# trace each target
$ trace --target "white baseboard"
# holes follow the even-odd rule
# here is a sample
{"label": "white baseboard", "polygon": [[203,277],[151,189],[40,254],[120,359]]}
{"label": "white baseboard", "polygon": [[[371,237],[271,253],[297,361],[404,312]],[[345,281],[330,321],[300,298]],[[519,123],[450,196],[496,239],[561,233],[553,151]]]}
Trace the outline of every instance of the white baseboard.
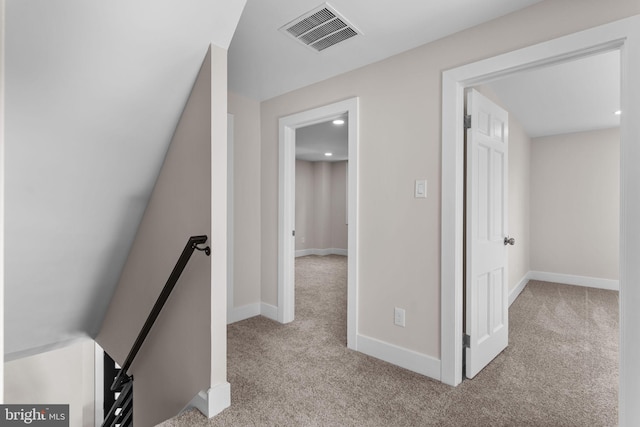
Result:
{"label": "white baseboard", "polygon": [[509,293],[509,306],[511,306],[516,299],[524,289],[530,279],[531,272],[527,272],[523,277],[518,283],[515,288],[512,289]]}
{"label": "white baseboard", "polygon": [[231,405],[231,394],[230,385],[228,382],[224,382],[213,387],[205,391],[202,391],[192,399],[187,408],[192,407],[196,408],[204,415],[209,418],[211,418],[218,414]]}
{"label": "white baseboard", "polygon": [[262,302],[260,306],[260,314],[265,317],[275,321],[278,321],[278,307]]}
{"label": "white baseboard", "polygon": [[348,249],[330,248],[326,249],[307,249],[299,250],[295,251],[295,257],[298,257],[312,255],[321,256],[331,255],[335,255],[348,256]]}
{"label": "white baseboard", "polygon": [[295,256],[296,258],[299,257],[311,255],[315,255],[315,249],[304,249],[302,250],[296,250],[295,252]]}
{"label": "white baseboard", "polygon": [[571,275],[537,271],[531,271],[527,274],[529,275],[529,280],[535,280],[551,282],[572,285],[589,287],[610,290],[619,290],[619,280],[596,278],[584,276]]}
{"label": "white baseboard", "polygon": [[363,353],[428,377],[440,381],[441,377],[441,361],[432,357],[401,347],[369,337],[358,334],[356,339],[357,341],[357,350]]}
{"label": "white baseboard", "polygon": [[261,303],[254,303],[239,307],[235,307],[227,311],[227,324],[230,324],[253,317],[261,314]]}
{"label": "white baseboard", "polygon": [[277,317],[278,308],[266,303],[253,303],[228,310],[227,315],[227,324],[230,324],[260,315],[277,321],[278,315]]}
{"label": "white baseboard", "polygon": [[536,280],[570,285],[596,288],[610,290],[619,290],[619,280],[596,278],[591,277],[536,271],[529,271],[518,283],[515,288],[510,291],[509,296],[509,307],[512,304],[524,289],[530,280]]}

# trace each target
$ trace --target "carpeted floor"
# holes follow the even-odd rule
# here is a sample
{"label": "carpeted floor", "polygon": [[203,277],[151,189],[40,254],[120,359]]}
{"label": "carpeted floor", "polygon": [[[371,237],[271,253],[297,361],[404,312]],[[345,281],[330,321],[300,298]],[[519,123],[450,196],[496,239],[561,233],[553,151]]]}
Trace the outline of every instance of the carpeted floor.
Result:
{"label": "carpeted floor", "polygon": [[453,388],[346,348],[346,258],[338,256],[310,256],[296,259],[296,320],[286,326],[261,317],[256,317],[228,326],[228,377],[232,392],[232,406],[209,421],[194,409],[161,425],[165,427],[198,426],[574,426],[617,426],[618,352],[618,292],[531,281],[510,308],[510,345],[473,380],[465,380],[460,386]]}

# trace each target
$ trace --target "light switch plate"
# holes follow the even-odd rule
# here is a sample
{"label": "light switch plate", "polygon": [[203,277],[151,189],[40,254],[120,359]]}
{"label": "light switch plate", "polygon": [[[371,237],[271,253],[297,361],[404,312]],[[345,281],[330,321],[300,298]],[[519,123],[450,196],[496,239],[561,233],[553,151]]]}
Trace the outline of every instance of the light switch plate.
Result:
{"label": "light switch plate", "polygon": [[416,181],[415,179],[414,196],[416,198],[427,198],[427,180],[425,179],[417,179]]}
{"label": "light switch plate", "polygon": [[405,310],[401,308],[395,307],[394,310],[394,324],[398,326],[405,327]]}

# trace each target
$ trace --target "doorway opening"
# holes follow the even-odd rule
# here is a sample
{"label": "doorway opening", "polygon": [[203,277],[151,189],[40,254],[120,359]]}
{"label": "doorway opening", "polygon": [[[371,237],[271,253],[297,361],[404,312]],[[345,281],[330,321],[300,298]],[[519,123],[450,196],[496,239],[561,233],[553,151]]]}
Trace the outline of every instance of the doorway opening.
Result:
{"label": "doorway opening", "polygon": [[295,241],[296,257],[312,255],[338,255],[347,256],[348,236],[347,202],[348,198],[347,183],[348,159],[348,113],[324,122],[296,129],[296,162],[295,167],[296,193],[295,228],[296,232]]}
{"label": "doorway opening", "polygon": [[[357,264],[358,258],[357,237],[358,187],[357,183],[358,159],[358,98],[343,101],[289,116],[280,119],[279,124],[280,155],[279,160],[279,202],[278,285],[278,322],[289,323],[295,319],[295,284],[296,224],[296,130],[338,119],[347,119],[343,125],[346,129],[348,143],[347,156],[348,166],[345,170],[346,176],[346,207],[348,272],[347,277],[347,346],[352,349],[357,349]],[[305,236],[305,244],[309,236]],[[303,245],[300,239],[298,244]]]}
{"label": "doorway opening", "polygon": [[[310,334],[330,335],[346,344],[347,284],[348,226],[347,212],[348,130],[348,113],[323,122],[296,129],[295,194],[295,271],[296,318],[305,321]],[[315,324],[318,329],[310,327]]]}
{"label": "doorway opening", "polygon": [[[595,314],[584,318],[568,309],[578,299],[589,300],[587,310],[600,310],[597,325],[608,332],[590,347],[592,356],[603,361],[601,370],[582,370],[569,374],[582,384],[596,378],[608,389],[607,378],[617,378],[617,341],[618,331],[617,297],[619,260],[619,144],[620,108],[620,51],[616,50],[502,78],[472,89],[493,108],[485,107],[492,126],[473,116],[466,137],[473,140],[482,125],[488,129],[479,136],[489,135],[496,127],[509,135],[508,148],[505,140],[504,155],[508,157],[504,170],[507,181],[505,197],[488,197],[484,203],[469,203],[470,189],[485,188],[490,192],[504,174],[490,174],[489,185],[482,185],[482,173],[469,171],[481,164],[480,170],[491,171],[499,156],[481,156],[486,162],[466,160],[466,196],[467,200],[466,219],[465,284],[463,291],[463,304],[470,301],[471,311],[463,308],[463,326],[468,337],[463,362],[464,376],[471,379],[507,346],[507,338],[479,364],[473,357],[494,338],[501,324],[508,324],[509,308],[526,285],[529,291],[513,314],[517,326],[525,308],[535,306],[531,299],[549,295],[548,304],[557,304],[553,314],[546,312],[546,303],[538,301],[544,309],[537,314],[551,324],[562,310],[563,318],[554,330],[561,334],[566,333],[561,325],[571,321],[575,324],[561,341],[568,342],[576,335],[587,337],[574,345],[592,342],[593,330],[585,329]],[[484,280],[475,280],[479,266],[488,261],[496,265],[495,256],[505,256],[506,271],[497,271]],[[478,237],[470,238],[469,225],[477,228],[481,235],[495,235],[492,243],[483,241],[479,259],[470,248]],[[507,110],[509,127],[495,125],[492,112],[495,108]],[[501,286],[500,298],[479,298],[488,286]],[[504,202],[505,214],[492,221],[491,206]],[[490,144],[484,139],[480,144],[484,152],[492,153],[500,144]],[[517,352],[521,329],[516,328],[512,336]],[[475,295],[465,294],[466,284],[472,281]],[[570,352],[560,358],[567,359],[580,357]],[[474,157],[467,140],[466,155]],[[495,306],[501,304],[506,316],[502,316]],[[549,343],[549,355],[558,346]],[[577,358],[573,365],[586,363]],[[467,100],[467,116],[471,113]]]}
{"label": "doorway opening", "polygon": [[631,219],[638,216],[638,196],[631,190],[637,187],[638,172],[633,167],[640,155],[635,143],[640,132],[640,125],[629,119],[638,111],[632,100],[640,94],[640,56],[631,46],[640,41],[639,18],[635,17],[591,29],[443,72],[442,125],[442,218],[441,311],[441,381],[455,386],[462,381],[462,291],[463,259],[462,255],[463,157],[463,92],[465,87],[486,83],[516,72],[620,49],[621,61],[621,108],[624,113],[621,119],[620,134],[621,165],[620,182],[621,216],[620,227],[620,359],[619,411],[621,424],[640,418],[640,410],[624,402],[632,402],[640,396],[640,388],[631,380],[638,371],[631,357],[624,357],[636,350],[631,326],[639,317],[631,305],[640,291],[629,284],[640,279],[640,269],[633,266],[640,253],[640,243],[629,236],[638,235],[640,226]]}

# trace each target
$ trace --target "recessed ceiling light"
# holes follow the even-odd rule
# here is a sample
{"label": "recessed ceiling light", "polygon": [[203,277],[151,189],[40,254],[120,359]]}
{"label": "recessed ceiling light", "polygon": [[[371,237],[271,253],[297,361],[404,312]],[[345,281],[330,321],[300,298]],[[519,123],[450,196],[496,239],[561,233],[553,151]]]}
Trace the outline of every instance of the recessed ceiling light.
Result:
{"label": "recessed ceiling light", "polygon": [[323,154],[327,157],[330,157],[334,154],[331,152],[327,152]]}
{"label": "recessed ceiling light", "polygon": [[336,119],[335,121],[334,119],[332,123],[335,125],[341,125],[345,123],[346,122],[342,119]]}
{"label": "recessed ceiling light", "polygon": [[621,115],[621,110],[618,110],[613,113],[616,115]]}

